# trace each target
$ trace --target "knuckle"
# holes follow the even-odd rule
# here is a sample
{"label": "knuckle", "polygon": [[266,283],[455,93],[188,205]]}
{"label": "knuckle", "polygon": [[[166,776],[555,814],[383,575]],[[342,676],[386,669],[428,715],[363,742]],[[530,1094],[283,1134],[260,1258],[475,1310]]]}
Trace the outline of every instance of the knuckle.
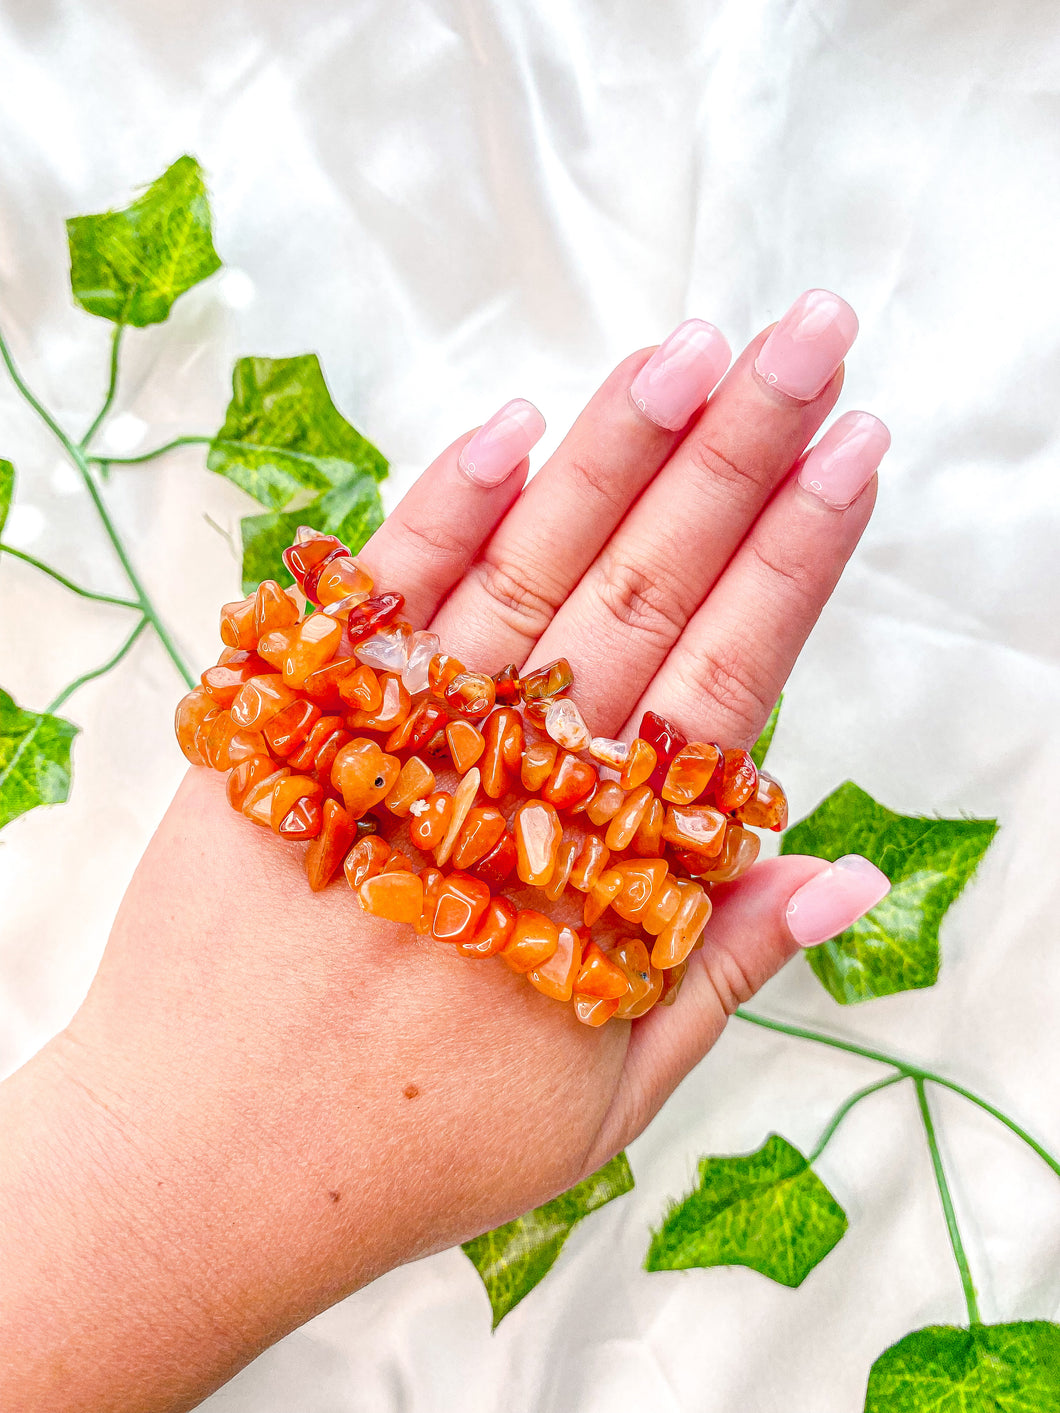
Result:
{"label": "knuckle", "polygon": [[466,560],[469,551],[466,543],[456,532],[449,530],[442,524],[400,519],[395,522],[395,527],[407,546],[418,559],[432,568],[449,568],[455,562],[461,566]]}
{"label": "knuckle", "polygon": [[704,964],[712,987],[727,1016],[732,1016],[738,1006],[745,1004],[753,998],[757,989],[748,973],[737,956],[726,948],[711,949],[708,943],[703,950]]}
{"label": "knuckle", "polygon": [[606,611],[624,631],[669,646],[681,632],[688,617],[680,587],[673,578],[647,573],[612,555],[604,553],[594,574],[596,594]]}
{"label": "knuckle", "polygon": [[572,457],[568,463],[568,469],[573,478],[587,490],[593,500],[602,501],[620,513],[625,511],[625,502],[616,487],[613,471],[592,456],[577,455]]}
{"label": "knuckle", "polygon": [[778,580],[782,583],[790,596],[799,601],[810,601],[813,597],[816,577],[812,566],[808,561],[790,553],[782,555],[769,550],[755,539],[749,539],[748,547],[759,569],[769,584],[770,591],[775,592]]}
{"label": "knuckle", "polygon": [[502,626],[532,643],[542,636],[554,616],[556,605],[543,588],[530,587],[529,575],[501,562],[483,558],[475,564],[472,571],[480,589],[489,600],[494,614],[500,619]]}
{"label": "knuckle", "polygon": [[761,482],[748,467],[727,456],[718,448],[705,439],[696,438],[687,443],[687,454],[694,470],[706,480],[721,483],[726,489],[745,496],[750,492],[761,492]]}
{"label": "knuckle", "polygon": [[754,741],[773,704],[766,702],[766,695],[754,679],[748,662],[738,650],[727,650],[714,646],[701,646],[690,653],[690,673],[697,692],[705,693],[728,722],[732,739],[740,741]]}

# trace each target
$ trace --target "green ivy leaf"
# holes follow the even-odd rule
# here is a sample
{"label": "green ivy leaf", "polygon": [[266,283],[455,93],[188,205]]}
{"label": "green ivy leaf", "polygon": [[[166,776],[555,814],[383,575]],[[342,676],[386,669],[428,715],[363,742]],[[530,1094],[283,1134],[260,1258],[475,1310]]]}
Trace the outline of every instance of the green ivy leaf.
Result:
{"label": "green ivy leaf", "polygon": [[780,852],[808,854],[832,860],[851,853],[861,854],[878,866],[892,882],[891,892],[879,905],[837,938],[807,951],[808,962],[821,983],[840,1004],[849,1004],[902,991],[934,985],[940,962],[939,928],[944,915],[974,873],[998,828],[995,819],[936,819],[895,814],[851,782],[844,783],[809,816],[785,833]]}
{"label": "green ivy leaf", "polygon": [[478,1270],[490,1300],[493,1314],[492,1328],[496,1329],[500,1322],[545,1276],[556,1260],[573,1226],[586,1215],[632,1189],[634,1182],[625,1153],[619,1153],[596,1172],[563,1194],[519,1218],[465,1243],[462,1248]]}
{"label": "green ivy leaf", "polygon": [[1040,1413],[1060,1409],[1060,1326],[1044,1321],[965,1327],[933,1326],[911,1333],[880,1355],[870,1371],[864,1413],[1004,1413]]}
{"label": "green ivy leaf", "polygon": [[280,359],[247,357],[237,361],[233,375],[233,394],[222,429],[212,443],[207,462],[209,469],[227,477],[264,505],[274,509],[286,508],[295,497],[311,498],[305,492],[318,493],[359,478],[383,481],[389,467],[383,455],[345,420],[334,405],[315,353]]}
{"label": "green ivy leaf", "polygon": [[745,1265],[788,1287],[798,1287],[812,1269],[832,1250],[848,1228],[846,1214],[800,1152],[783,1137],[774,1134],[754,1153],[729,1157],[707,1157],[700,1160],[698,1185],[682,1200],[672,1205],[661,1227],[653,1233],[644,1268],[650,1271],[673,1270],[724,1265]]}
{"label": "green ivy leaf", "polygon": [[0,689],[0,830],[19,815],[43,804],[63,803],[68,797],[71,777],[70,762],[71,745],[80,728],[58,716],[21,710],[7,693]]}
{"label": "green ivy leaf", "polygon": [[757,768],[762,769],[775,732],[783,701],[783,694],[781,694],[774,706],[760,736],[752,748],[750,753]]}
{"label": "green ivy leaf", "polygon": [[283,549],[292,543],[297,528],[302,524],[336,536],[355,554],[383,521],[382,506],[375,483],[362,478],[345,486],[340,486],[295,511],[277,511],[245,518],[241,522],[243,551],[242,590],[244,594],[251,594],[263,579],[271,578],[285,585],[294,582],[281,557]]}
{"label": "green ivy leaf", "polygon": [[389,465],[381,453],[342,417],[331,398],[316,354],[279,359],[241,358],[233,371],[233,394],[224,425],[211,444],[207,467],[229,479],[272,510],[270,514],[245,518],[242,522],[244,592],[250,593],[263,578],[273,578],[286,585],[292,581],[279,556],[302,524],[336,535],[355,553],[384,519],[377,483],[386,477]]}
{"label": "green ivy leaf", "polygon": [[13,464],[9,461],[0,459],[0,533],[2,533],[8,515],[14,492],[15,476],[15,470]]}
{"label": "green ivy leaf", "polygon": [[75,301],[86,311],[108,319],[140,327],[166,320],[173,304],[181,294],[219,269],[222,264],[212,244],[211,217],[202,169],[191,155],[179,158],[126,209],[72,218],[66,222],[71,260],[71,284]]}

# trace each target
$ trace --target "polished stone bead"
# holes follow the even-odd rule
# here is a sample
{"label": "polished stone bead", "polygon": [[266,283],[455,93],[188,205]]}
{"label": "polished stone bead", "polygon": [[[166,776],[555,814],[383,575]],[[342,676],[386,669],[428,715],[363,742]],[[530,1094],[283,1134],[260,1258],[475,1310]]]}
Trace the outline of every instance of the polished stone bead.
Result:
{"label": "polished stone bead", "polygon": [[558,948],[559,938],[559,928],[550,918],[534,910],[521,910],[517,913],[511,934],[500,955],[513,971],[524,973],[539,968],[551,958]]}
{"label": "polished stone bead", "polygon": [[698,941],[712,910],[711,900],[697,883],[678,884],[682,895],[680,906],[670,923],[658,934],[651,953],[652,965],[662,970],[674,967],[684,962]]}
{"label": "polished stone bead", "polygon": [[293,753],[307,737],[314,724],[321,716],[320,708],[309,702],[297,698],[263,724],[262,731],[271,753],[279,757],[286,757]]}
{"label": "polished stone bead", "polygon": [[372,668],[365,665],[357,665],[354,659],[355,666],[342,680],[339,685],[339,696],[351,711],[358,711],[372,714],[378,711],[382,704],[382,687],[379,677]]}
{"label": "polished stone bead", "polygon": [[558,659],[527,675],[523,675],[521,684],[524,701],[545,700],[551,699],[567,691],[573,684],[573,675],[570,665],[566,659]]}
{"label": "polished stone bead", "polygon": [[383,800],[396,782],[402,764],[397,757],[385,753],[376,742],[363,738],[354,738],[338,752],[332,766],[330,776],[331,784],[342,795],[345,807],[354,821]]}
{"label": "polished stone bead", "polygon": [[319,670],[334,657],[342,636],[342,625],[319,612],[312,614],[300,624],[298,634],[284,660],[282,669],[284,680],[289,686],[301,687],[309,676]]}
{"label": "polished stone bead", "polygon": [[724,751],[720,779],[714,786],[714,798],[719,808],[727,812],[736,810],[747,803],[755,794],[757,783],[757,769],[749,753],[744,750],[732,749]]}
{"label": "polished stone bead", "polygon": [[213,768],[224,771],[255,755],[269,755],[268,745],[263,734],[235,727],[226,713],[222,713],[214,724],[207,739],[207,748]]}
{"label": "polished stone bead", "polygon": [[589,941],[583,955],[582,964],[574,983],[574,991],[583,996],[594,996],[606,999],[618,999],[625,995],[629,988],[629,981],[623,970],[608,959],[595,941]]}
{"label": "polished stone bead", "polygon": [[638,736],[631,745],[629,755],[623,766],[619,783],[623,790],[634,790],[645,784],[652,778],[657,766],[657,753],[654,746]]}
{"label": "polished stone bead", "polygon": [[581,848],[575,859],[570,876],[570,884],[579,891],[588,893],[596,886],[607,867],[610,857],[610,851],[601,837],[591,832],[587,832],[584,837]]}
{"label": "polished stone bead", "polygon": [[671,760],[687,743],[687,739],[674,724],[654,712],[650,711],[645,713],[642,719],[638,735],[654,748],[657,754],[657,763],[652,775],[647,782],[656,794],[661,791]]}
{"label": "polished stone bead", "polygon": [[605,842],[610,849],[615,852],[623,850],[630,845],[654,797],[649,786],[643,784],[630,792],[625,798],[622,805],[611,818],[605,834]]}
{"label": "polished stone bead", "polygon": [[491,898],[490,888],[481,881],[463,873],[453,873],[444,879],[438,890],[431,927],[432,935],[436,941],[454,943],[469,940],[477,930]]}
{"label": "polished stone bead", "polygon": [[553,902],[557,901],[564,893],[575,861],[584,847],[584,837],[581,831],[573,831],[565,830],[561,841],[552,875],[544,890],[546,898]]}
{"label": "polished stone bead", "polygon": [[602,737],[592,737],[588,749],[591,756],[605,765],[618,771],[622,770],[628,758],[630,748],[628,744],[621,741]]}
{"label": "polished stone bead", "polygon": [[553,768],[541,791],[542,797],[558,809],[567,809],[586,799],[596,787],[599,777],[594,767],[565,750],[560,750]]}
{"label": "polished stone bead", "polygon": [[592,823],[599,825],[609,822],[626,802],[626,793],[616,781],[602,781],[586,805],[585,812]]}
{"label": "polished stone bead", "polygon": [[416,870],[411,861],[401,850],[392,849],[383,868],[382,872],[387,873],[403,871],[415,873]]}
{"label": "polished stone bead", "polygon": [[272,669],[282,673],[286,661],[299,636],[300,624],[296,623],[283,628],[274,629],[264,634],[258,641],[257,654],[269,666],[262,671]]}
{"label": "polished stone bead", "polygon": [[788,825],[788,807],[785,793],[777,781],[764,772],[758,772],[755,792],[741,805],[736,810],[737,818],[746,825],[782,832]]}
{"label": "polished stone bead", "polygon": [[409,924],[415,923],[422,913],[424,898],[423,882],[416,873],[405,871],[387,871],[365,879],[358,887],[358,897],[364,910],[373,915],[387,920]]}
{"label": "polished stone bead", "polygon": [[443,698],[447,688],[456,677],[465,673],[466,669],[460,661],[451,655],[440,653],[432,657],[428,665],[428,684],[430,693],[435,697]]}
{"label": "polished stone bead", "polygon": [[282,822],[297,802],[301,799],[311,800],[321,804],[324,796],[324,788],[320,783],[306,776],[294,774],[286,777],[278,783],[272,795],[270,822],[272,829],[278,833]]}
{"label": "polished stone bead", "polygon": [[322,715],[313,724],[308,734],[297,748],[288,758],[288,764],[294,769],[306,772],[316,768],[318,755],[325,743],[333,736],[340,733],[346,738],[338,744],[327,766],[328,771],[338,749],[350,739],[349,734],[344,731],[343,718],[335,715]]}
{"label": "polished stone bead", "polygon": [[612,900],[610,906],[617,915],[629,921],[639,920],[653,898],[663,888],[668,875],[667,862],[661,858],[652,860],[622,861],[611,865],[622,877],[622,887]]}
{"label": "polished stone bead", "polygon": [[256,595],[251,595],[242,600],[227,603],[222,607],[220,615],[220,637],[225,646],[246,650],[253,650],[257,644],[259,636],[255,626],[255,609]]}
{"label": "polished stone bead", "polygon": [[316,531],[306,525],[298,529],[294,543],[282,552],[282,558],[285,566],[308,597],[313,598],[318,574],[326,562],[334,562],[348,555],[349,551],[335,536]]}
{"label": "polished stone bead", "polygon": [[557,947],[548,959],[539,965],[531,968],[526,973],[528,981],[541,993],[557,1001],[570,1002],[573,992],[574,981],[581,966],[583,945],[582,939],[576,930],[567,926],[558,927]]}
{"label": "polished stone bead", "polygon": [[370,637],[396,618],[404,604],[403,595],[395,593],[385,593],[360,602],[352,602],[346,598],[328,605],[321,611],[343,623],[343,637],[337,656],[350,656],[355,646]]}
{"label": "polished stone bead", "polygon": [[663,983],[661,995],[657,1004],[664,1006],[673,1004],[683,983],[687,970],[687,962],[683,962],[661,973]]}
{"label": "polished stone bead", "polygon": [[517,853],[517,873],[521,881],[535,887],[542,887],[547,884],[553,872],[562,836],[562,827],[554,807],[541,800],[527,800],[519,806],[512,821]]}
{"label": "polished stone bead", "polygon": [[469,871],[492,887],[502,886],[517,866],[517,852],[514,836],[506,830],[491,851]]}
{"label": "polished stone bead", "polygon": [[408,647],[407,661],[402,673],[403,683],[412,696],[429,690],[429,667],[432,660],[440,652],[440,641],[437,635],[426,631],[417,631],[412,634]]}
{"label": "polished stone bead", "polygon": [[710,857],[717,856],[723,844],[726,819],[720,810],[709,806],[692,805],[687,807],[671,806],[667,808],[661,838],[674,845]]}
{"label": "polished stone bead", "polygon": [[521,782],[524,790],[531,794],[538,794],[553,771],[558,752],[558,748],[555,743],[548,741],[532,743],[526,746],[522,754],[521,763]]}
{"label": "polished stone bead", "polygon": [[704,794],[712,784],[717,774],[720,779],[721,750],[717,745],[696,742],[683,747],[671,761],[661,793],[662,799],[677,806],[690,804]]}
{"label": "polished stone bead", "polygon": [[278,831],[281,837],[291,842],[308,842],[318,836],[322,827],[323,814],[321,801],[304,798],[298,800],[281,823]]}
{"label": "polished stone bead", "polygon": [[616,1019],[634,1020],[644,1015],[656,1005],[663,991],[665,973],[651,966],[649,961],[647,989],[637,999],[633,999],[634,988],[631,980],[631,989],[620,1001],[614,1014]]}
{"label": "polished stone bead", "polygon": [[454,866],[461,870],[469,870],[487,856],[499,842],[506,831],[505,816],[494,806],[474,807],[469,811],[453,851],[452,858]]}
{"label": "polished stone bead", "polygon": [[379,835],[373,834],[357,840],[347,854],[344,863],[344,871],[347,881],[352,889],[357,890],[365,880],[382,872],[391,853],[390,847]]}
{"label": "polished stone bead", "polygon": [[174,719],[177,741],[186,758],[194,765],[203,766],[208,763],[197,743],[198,732],[207,716],[220,710],[205,688],[199,684],[179,700]]}
{"label": "polished stone bead", "polygon": [[407,759],[401,768],[394,785],[385,797],[385,804],[390,813],[398,817],[407,816],[413,803],[429,796],[434,789],[435,783],[435,775],[422,759],[414,755]]}
{"label": "polished stone bead", "polygon": [[523,725],[519,712],[509,706],[493,711],[482,726],[485,746],[480,762],[481,781],[484,792],[492,799],[499,799],[509,790],[514,774],[520,767],[524,743]]}
{"label": "polished stone bead", "polygon": [[373,581],[356,563],[352,557],[344,555],[329,560],[319,570],[316,585],[316,593],[311,596],[316,602],[325,605],[345,599],[355,599],[362,603],[372,595],[374,588]]}
{"label": "polished stone bead", "polygon": [[431,701],[421,701],[418,706],[414,706],[405,720],[395,727],[388,737],[386,743],[386,749],[391,752],[402,750],[422,751],[437,731],[440,724],[446,721],[445,708]]}
{"label": "polished stone bead", "polygon": [[696,870],[696,874],[703,882],[714,883],[730,882],[744,873],[757,861],[761,846],[760,836],[731,820],[726,829],[723,847],[717,859],[706,861],[706,868]]}
{"label": "polished stone bead", "polygon": [[439,891],[445,880],[441,871],[428,865],[421,871],[420,875],[424,890],[424,906],[419,920],[413,924],[416,932],[421,935],[430,933]]}
{"label": "polished stone bead", "polygon": [[387,674],[381,679],[382,699],[379,708],[372,712],[362,711],[351,711],[346,722],[351,730],[373,730],[390,732],[406,720],[411,710],[411,699],[402,684],[399,676]]}
{"label": "polished stone bead", "polygon": [[446,832],[436,850],[435,860],[439,867],[448,862],[469,813],[474,805],[481,782],[480,773],[478,767],[472,767],[463,777],[454,793],[449,822]]}
{"label": "polished stone bead", "polygon": [[618,999],[583,996],[575,992],[573,998],[575,1015],[578,1021],[589,1026],[598,1027],[606,1023],[616,1012],[620,1003]]}
{"label": "polished stone bead", "polygon": [[455,676],[444,689],[444,701],[450,710],[468,718],[480,718],[485,716],[493,709],[495,702],[495,683],[486,673],[464,672]]}
{"label": "polished stone bead", "polygon": [[294,693],[284,683],[279,673],[257,675],[244,683],[232,703],[230,710],[232,718],[239,726],[253,730],[262,728],[266,722],[297,699]]}
{"label": "polished stone bead", "polygon": [[656,936],[664,930],[674,918],[681,904],[682,896],[677,883],[672,876],[668,876],[657,893],[653,893],[651,900],[639,919],[643,931],[650,936]]}
{"label": "polished stone bead", "polygon": [[334,659],[306,677],[300,688],[300,694],[315,702],[328,712],[333,712],[345,705],[360,706],[358,702],[344,703],[341,693],[342,683],[361,669],[354,657],[334,658]]}
{"label": "polished stone bead", "polygon": [[630,847],[633,853],[642,857],[657,857],[663,852],[662,829],[665,818],[665,807],[657,797],[653,796],[652,802],[641,821]]}
{"label": "polished stone bead", "polygon": [[607,960],[622,971],[627,981],[627,989],[620,999],[620,1004],[615,1014],[620,1019],[630,1018],[630,1013],[650,992],[652,987],[651,968],[648,951],[643,942],[638,938],[631,938],[622,942],[607,953]]}
{"label": "polished stone bead", "polygon": [[273,773],[277,764],[267,755],[250,756],[236,765],[231,771],[226,782],[226,793],[229,802],[234,809],[241,810],[245,799],[251,788]]}
{"label": "polished stone bead", "polygon": [[453,719],[444,728],[451,758],[458,773],[463,774],[478,762],[483,753],[486,743],[482,732],[469,721],[461,719]]}
{"label": "polished stone bead", "polygon": [[482,959],[500,953],[509,940],[515,924],[516,910],[513,904],[503,896],[494,896],[490,900],[480,923],[472,937],[456,944],[461,955],[474,959]]}
{"label": "polished stone bead", "polygon": [[545,719],[545,729],[550,738],[569,751],[582,751],[588,748],[591,737],[581,712],[573,701],[563,698],[552,702],[548,708]]}
{"label": "polished stone bead", "polygon": [[519,675],[514,664],[510,664],[494,675],[496,702],[501,705],[513,705],[519,702],[521,698],[521,683]]}
{"label": "polished stone bead", "polygon": [[354,649],[354,656],[362,663],[381,673],[391,673],[402,676],[407,666],[413,631],[406,622],[393,622],[385,628],[359,642]]}
{"label": "polished stone bead", "polygon": [[245,793],[241,809],[244,816],[260,826],[267,828],[271,826],[271,811],[273,795],[277,786],[291,774],[287,767],[281,767],[257,782]]}
{"label": "polished stone bead", "polygon": [[201,675],[201,685],[217,707],[228,708],[246,681],[257,675],[268,672],[268,666],[256,652],[232,649],[226,658],[225,662],[206,669]]}
{"label": "polished stone bead", "polygon": [[255,596],[254,619],[255,636],[259,639],[273,629],[282,628],[297,623],[299,616],[298,610],[292,598],[286,594],[279,584],[273,580],[265,580],[259,586]]}
{"label": "polished stone bead", "polygon": [[588,892],[585,901],[583,912],[584,925],[591,928],[599,919],[623,886],[623,876],[615,869],[607,869],[600,876],[598,880]]}
{"label": "polished stone bead", "polygon": [[430,852],[437,846],[447,831],[452,813],[453,796],[449,792],[442,790],[433,792],[425,801],[420,802],[423,807],[419,809],[412,807],[413,822],[410,826],[410,838],[413,844],[424,853]]}

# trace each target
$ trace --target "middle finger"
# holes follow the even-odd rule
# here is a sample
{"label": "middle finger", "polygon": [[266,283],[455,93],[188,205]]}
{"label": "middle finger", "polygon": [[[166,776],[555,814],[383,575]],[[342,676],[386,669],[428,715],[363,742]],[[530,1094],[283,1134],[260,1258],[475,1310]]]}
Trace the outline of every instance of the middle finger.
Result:
{"label": "middle finger", "polygon": [[640,497],[553,620],[532,654],[530,666],[564,655],[574,666],[579,704],[601,734],[610,734],[624,721],[677,638],[709,592],[780,480],[788,473],[834,405],[842,385],[842,360],[857,333],[857,317],[844,301],[827,291],[813,290],[801,296],[775,328],[759,335],[746,349],[668,463]]}

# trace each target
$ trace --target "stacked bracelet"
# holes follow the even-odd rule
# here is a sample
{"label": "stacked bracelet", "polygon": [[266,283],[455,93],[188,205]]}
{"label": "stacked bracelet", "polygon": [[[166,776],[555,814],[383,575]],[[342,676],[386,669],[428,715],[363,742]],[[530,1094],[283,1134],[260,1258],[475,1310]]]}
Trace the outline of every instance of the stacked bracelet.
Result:
{"label": "stacked bracelet", "polygon": [[[756,860],[761,842],[751,827],[781,830],[787,823],[783,789],[742,750],[688,742],[674,725],[648,711],[632,744],[592,736],[569,693],[574,677],[563,659],[521,677],[513,665],[494,675],[466,670],[437,640],[398,618],[405,600],[398,593],[375,594],[372,582],[337,539],[303,527],[283,557],[298,589],[265,580],[254,595],[221,609],[222,655],[176,709],[176,737],[190,762],[228,772],[227,793],[233,807],[286,840],[306,842],[305,867],[311,889],[324,889],[341,869],[365,912],[411,926],[473,959],[498,955],[540,992],[573,1005],[578,1020],[590,1025],[639,1016],[673,999],[711,911],[710,888],[741,875]],[[542,893],[553,916],[520,904],[539,901]]]}

